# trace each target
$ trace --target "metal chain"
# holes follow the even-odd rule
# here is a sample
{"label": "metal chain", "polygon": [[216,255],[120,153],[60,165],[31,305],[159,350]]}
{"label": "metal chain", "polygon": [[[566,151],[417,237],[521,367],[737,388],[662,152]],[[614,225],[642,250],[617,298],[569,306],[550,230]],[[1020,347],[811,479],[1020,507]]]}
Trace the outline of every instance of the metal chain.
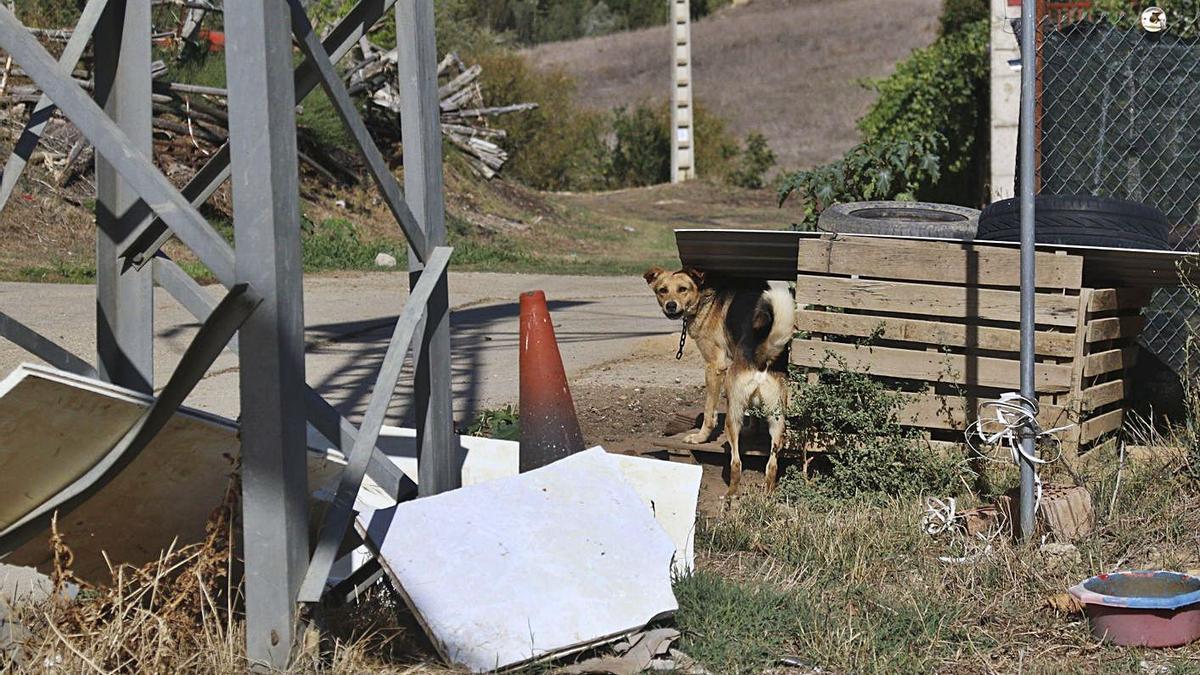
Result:
{"label": "metal chain", "polygon": [[677,361],[682,359],[687,336],[687,332],[689,325],[689,320],[685,318],[682,322],[682,327],[680,335],[679,347],[675,357]]}

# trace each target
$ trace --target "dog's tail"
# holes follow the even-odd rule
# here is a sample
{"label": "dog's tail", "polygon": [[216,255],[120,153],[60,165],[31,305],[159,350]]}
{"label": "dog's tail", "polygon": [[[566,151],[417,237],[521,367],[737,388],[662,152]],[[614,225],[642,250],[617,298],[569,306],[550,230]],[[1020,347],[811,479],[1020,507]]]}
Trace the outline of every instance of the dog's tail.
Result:
{"label": "dog's tail", "polygon": [[761,305],[770,313],[770,328],[759,344],[755,360],[757,365],[764,369],[774,362],[784,351],[793,339],[795,331],[795,301],[786,282],[774,281],[769,283],[769,288],[763,292]]}

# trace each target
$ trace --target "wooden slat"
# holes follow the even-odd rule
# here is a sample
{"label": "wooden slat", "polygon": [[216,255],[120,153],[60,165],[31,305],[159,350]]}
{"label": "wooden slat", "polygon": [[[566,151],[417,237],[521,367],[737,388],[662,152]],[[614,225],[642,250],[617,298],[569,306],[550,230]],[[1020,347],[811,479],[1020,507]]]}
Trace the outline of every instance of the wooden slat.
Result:
{"label": "wooden slat", "polygon": [[[962,430],[978,417],[978,404],[991,399],[970,400],[966,397],[941,395],[916,392],[900,392],[904,404],[898,413],[898,417],[903,424],[934,429]],[[1039,421],[1045,429],[1063,425],[1069,420],[1065,410],[1061,406],[1041,405],[1039,409]]]}
{"label": "wooden slat", "polygon": [[[915,284],[911,283],[801,275],[797,277],[796,298],[799,306],[814,305],[960,318],[970,316],[985,320],[1016,322],[1020,321],[1019,292],[1015,291]],[[1079,299],[1068,295],[1039,293],[1037,297],[1036,320],[1038,324],[1075,327]]]}
{"label": "wooden slat", "polygon": [[[796,322],[797,330],[816,333],[857,337],[871,337],[879,330],[882,339],[903,341],[953,347],[972,347],[984,350],[1015,352],[1020,351],[1020,335],[1018,329],[995,328],[912,319],[808,310],[798,310]],[[1071,357],[1075,350],[1075,335],[1070,333],[1039,331],[1036,338],[1036,354],[1047,356]]]}
{"label": "wooden slat", "polygon": [[1081,404],[1084,412],[1088,412],[1112,403],[1120,401],[1126,397],[1126,380],[1122,379],[1105,383],[1088,388],[1081,395]]}
{"label": "wooden slat", "polygon": [[[798,262],[799,272],[866,277],[884,279],[961,284],[1020,287],[1019,250],[962,243],[919,241],[862,237],[848,237],[839,239],[810,239],[800,241]],[[1038,253],[1036,257],[1037,286],[1042,288],[1077,289],[1081,287],[1083,275],[1083,260],[1081,256]]]}
{"label": "wooden slat", "polygon": [[1144,318],[1139,315],[1134,316],[1114,317],[1089,320],[1087,327],[1087,342],[1091,343],[1119,339],[1131,339],[1139,336],[1144,326]]}
{"label": "wooden slat", "polygon": [[1086,443],[1096,440],[1104,435],[1120,429],[1123,423],[1124,415],[1124,408],[1119,408],[1086,421],[1082,425],[1081,442]]}
{"label": "wooden slat", "polygon": [[1137,351],[1135,347],[1126,347],[1128,348],[1110,350],[1090,355],[1085,359],[1084,376],[1091,377],[1128,368],[1134,364]]}
{"label": "wooden slat", "polygon": [[1093,313],[1135,309],[1140,309],[1148,304],[1152,293],[1151,289],[1139,288],[1129,288],[1125,289],[1099,289],[1095,290],[1088,308],[1089,313]]}
{"label": "wooden slat", "polygon": [[[880,376],[1016,390],[1020,386],[1018,361],[1011,359],[972,357],[953,354],[881,347],[857,347],[853,345],[802,339],[793,340],[791,351],[791,362],[796,365],[815,368],[836,366],[836,361],[829,360],[828,353],[844,358],[848,369]],[[1036,391],[1043,393],[1057,393],[1069,390],[1071,381],[1071,369],[1068,365],[1036,364]]]}

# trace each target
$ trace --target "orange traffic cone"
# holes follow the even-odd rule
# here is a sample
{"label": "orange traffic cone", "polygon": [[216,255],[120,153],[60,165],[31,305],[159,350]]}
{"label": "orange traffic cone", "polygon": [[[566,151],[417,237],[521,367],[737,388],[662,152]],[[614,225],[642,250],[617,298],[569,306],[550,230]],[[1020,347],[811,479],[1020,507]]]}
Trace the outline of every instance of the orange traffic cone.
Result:
{"label": "orange traffic cone", "polygon": [[519,470],[523,472],[541,467],[584,449],[582,435],[567,382],[544,292],[539,290],[523,293],[520,297],[519,389],[520,437]]}

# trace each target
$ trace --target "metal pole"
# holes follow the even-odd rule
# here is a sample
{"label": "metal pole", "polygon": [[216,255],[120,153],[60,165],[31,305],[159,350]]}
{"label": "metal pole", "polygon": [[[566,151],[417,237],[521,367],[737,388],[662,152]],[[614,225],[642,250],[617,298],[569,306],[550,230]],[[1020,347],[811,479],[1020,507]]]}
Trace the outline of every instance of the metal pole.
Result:
{"label": "metal pole", "polygon": [[308,565],[308,500],[304,395],[305,387],[299,193],[290,20],[287,0],[225,3],[232,187],[237,281],[247,283],[264,301],[241,329],[239,342],[246,617],[247,655],[251,665],[286,671],[296,642],[297,595]]}
{"label": "metal pole", "polygon": [[[442,166],[442,146],[437,77],[437,55],[434,31],[434,10],[432,0],[399,0],[396,4],[397,46],[403,151],[405,198],[425,234],[427,248],[425,254],[446,243]],[[453,433],[453,414],[451,384],[448,285],[443,272],[429,299],[425,319],[418,333],[423,338],[413,346],[415,369],[415,411],[419,460],[418,490],[421,496],[433,495],[459,487],[461,482]],[[410,286],[415,288],[424,267],[417,253],[409,248]]]}
{"label": "metal pole", "polygon": [[[1020,303],[1021,320],[1020,325],[1020,394],[1030,402],[1036,401],[1035,380],[1035,265],[1034,152],[1036,76],[1035,32],[1036,28],[1036,0],[1022,0],[1021,29],[1021,99],[1019,160],[1020,164],[1020,228],[1021,232],[1020,263],[1021,286]],[[1035,518],[1035,466],[1029,458],[1036,456],[1036,445],[1032,429],[1027,427],[1021,431],[1020,441],[1023,456],[1020,461],[1020,528],[1022,540],[1028,541],[1033,533]]]}
{"label": "metal pole", "polygon": [[[101,379],[145,393],[153,391],[153,281],[149,270],[124,270],[118,256],[133,228],[128,215],[140,198],[103,154],[96,155],[97,288],[97,369]],[[132,142],[124,151],[140,153],[148,159],[152,152],[151,57],[150,0],[112,0],[107,5],[95,30],[97,97],[108,115]]]}

